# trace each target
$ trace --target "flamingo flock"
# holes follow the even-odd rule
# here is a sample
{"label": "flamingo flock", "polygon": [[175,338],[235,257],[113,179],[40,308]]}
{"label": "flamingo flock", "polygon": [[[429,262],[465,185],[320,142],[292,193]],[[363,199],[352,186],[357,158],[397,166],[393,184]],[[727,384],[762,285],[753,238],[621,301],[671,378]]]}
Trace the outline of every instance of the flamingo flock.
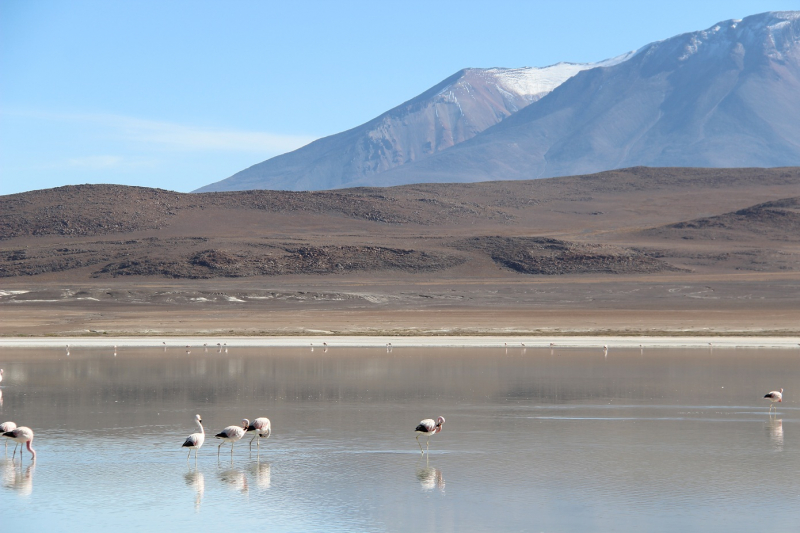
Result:
{"label": "flamingo flock", "polygon": [[[260,451],[260,439],[271,437],[271,421],[265,417],[258,417],[251,423],[249,419],[243,419],[239,425],[232,425],[225,428],[214,436],[221,441],[218,447],[218,459],[220,456],[221,448],[226,442],[231,444],[231,456],[233,458],[234,444],[245,436],[249,430],[255,434],[250,441],[250,447],[252,451],[252,444],[255,440]],[[444,416],[439,416],[437,421],[430,419],[421,420],[414,430],[417,434],[416,439],[422,454],[429,450],[430,437],[442,431],[445,420]],[[200,431],[189,435],[182,444],[182,448],[188,448],[187,461],[191,455],[191,451],[195,450],[195,461],[197,457],[197,452],[203,445],[205,441],[205,432],[200,414],[196,414],[194,418]],[[422,448],[419,437],[423,435],[428,437],[425,450]]]}
{"label": "flamingo flock", "polygon": [[[249,419],[243,419],[239,425],[232,425],[225,428],[214,436],[221,441],[218,447],[218,459],[221,453],[222,446],[229,442],[231,446],[231,457],[233,457],[234,445],[246,435],[248,431],[254,434],[248,445],[252,451],[252,444],[255,440],[259,451],[261,438],[268,439],[271,435],[271,421],[265,417],[257,417],[251,423]],[[34,432],[29,427],[19,426],[14,422],[8,421],[0,424],[0,435],[6,439],[5,444],[6,454],[9,440],[16,442],[11,458],[16,456],[17,448],[21,445],[26,446],[31,455],[32,461],[36,460],[36,452],[32,446]],[[437,420],[429,419],[421,420],[415,428],[416,438],[421,454],[429,453],[430,437],[442,431],[446,419],[440,415]],[[205,431],[201,417],[198,413],[193,419],[200,431],[190,434],[183,443],[182,448],[188,449],[187,462],[193,449],[196,461],[198,452],[205,442]],[[777,409],[775,404],[782,402],[784,388],[766,393],[763,398],[770,400],[769,413]],[[420,436],[427,436],[425,451],[419,440]],[[218,348],[227,350],[227,345],[217,343]],[[0,384],[4,376],[4,370],[0,368]],[[607,355],[609,346],[603,345],[603,352]],[[391,351],[392,345],[388,342],[386,351]],[[327,342],[322,342],[325,352],[328,347]],[[66,344],[66,354],[70,354],[70,347]],[[114,355],[117,356],[117,346],[114,344]],[[550,343],[551,350],[555,347],[555,343]],[[191,346],[186,345],[187,354]],[[524,350],[526,344],[520,343]],[[207,343],[202,346],[207,347]]]}
{"label": "flamingo flock", "polygon": [[[231,456],[233,456],[234,444],[243,438],[248,431],[254,432],[254,436],[250,443],[250,449],[252,449],[252,442],[257,439],[257,447],[260,451],[260,438],[268,438],[271,434],[271,423],[269,419],[265,417],[255,418],[252,423],[247,419],[243,419],[240,425],[236,425],[228,426],[214,436],[221,441],[218,447],[218,459],[221,452],[221,446],[226,443],[231,443]],[[193,449],[195,452],[195,461],[197,458],[197,452],[203,445],[205,441],[205,432],[202,422],[202,417],[198,413],[194,418],[197,425],[200,431],[192,434],[187,437],[181,447],[188,448],[187,461],[189,458]]]}

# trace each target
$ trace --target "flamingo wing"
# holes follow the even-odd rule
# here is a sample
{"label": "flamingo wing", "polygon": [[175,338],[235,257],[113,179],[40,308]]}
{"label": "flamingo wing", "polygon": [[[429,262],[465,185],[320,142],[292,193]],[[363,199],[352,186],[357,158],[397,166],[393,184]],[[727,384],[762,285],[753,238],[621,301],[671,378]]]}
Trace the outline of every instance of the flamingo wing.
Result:
{"label": "flamingo wing", "polygon": [[417,432],[429,433],[435,430],[437,424],[431,419],[426,419],[421,421],[418,425],[415,430]]}

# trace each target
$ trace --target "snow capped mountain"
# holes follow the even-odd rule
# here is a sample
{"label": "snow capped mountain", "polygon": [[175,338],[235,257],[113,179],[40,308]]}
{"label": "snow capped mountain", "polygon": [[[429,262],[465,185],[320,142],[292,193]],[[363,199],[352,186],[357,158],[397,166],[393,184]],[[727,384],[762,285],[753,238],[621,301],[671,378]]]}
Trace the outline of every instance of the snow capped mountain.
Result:
{"label": "snow capped mountain", "polygon": [[636,51],[597,64],[560,63],[545,68],[489,69],[464,69],[411,100],[354,129],[316,141],[296,151],[267,160],[196,192],[253,189],[317,190],[346,187],[431,182],[460,182],[533,178],[590,173],[633,166],[756,167],[800,166],[800,11],[767,13],[721,22],[705,30],[684,34],[649,44]]}
{"label": "snow capped mountain", "polygon": [[501,179],[523,179],[580,174],[634,166],[767,167],[800,165],[800,12],[773,12],[722,22],[706,30],[684,34],[647,45],[625,61],[612,66],[583,71],[564,82],[546,96],[474,138],[427,159],[383,173],[372,180],[355,184],[388,185],[419,182],[479,181]]}
{"label": "snow capped mountain", "polygon": [[291,153],[281,155],[246,169],[225,180],[203,187],[194,192],[257,189],[312,190],[346,187],[357,181],[368,180],[375,175],[412,162],[419,161],[467,140],[538,100],[571,77],[586,69],[617,64],[631,57],[633,52],[598,63],[590,64],[561,63],[543,68],[514,68],[464,69],[413,99],[352,130],[320,139]]}

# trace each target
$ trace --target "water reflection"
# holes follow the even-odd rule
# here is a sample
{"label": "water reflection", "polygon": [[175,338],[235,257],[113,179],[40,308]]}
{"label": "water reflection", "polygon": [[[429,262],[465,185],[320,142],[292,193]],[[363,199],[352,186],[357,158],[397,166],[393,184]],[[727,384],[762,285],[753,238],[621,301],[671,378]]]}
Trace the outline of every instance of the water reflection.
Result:
{"label": "water reflection", "polygon": [[23,471],[22,462],[18,464],[12,459],[4,458],[0,463],[0,469],[2,469],[3,486],[14,491],[23,496],[27,496],[32,493],[33,485],[33,476],[35,469],[35,461],[31,463]]}
{"label": "water reflection", "polygon": [[784,442],[783,420],[771,417],[766,427],[771,443],[778,451],[782,451]]}
{"label": "water reflection", "polygon": [[250,468],[255,478],[256,486],[262,489],[269,489],[271,485],[271,464],[267,462],[260,462],[260,460],[253,464],[252,464]]}
{"label": "water reflection", "polygon": [[196,470],[185,473],[184,478],[186,483],[190,488],[194,489],[196,494],[195,499],[195,510],[199,512],[201,505],[205,488],[205,482],[203,473]]}
{"label": "water reflection", "polygon": [[417,478],[420,483],[422,490],[426,491],[430,491],[438,488],[440,492],[444,493],[445,489],[445,480],[443,479],[443,475],[440,469],[430,466],[428,461],[426,459],[426,467],[417,469]]}
{"label": "water reflection", "polygon": [[[3,516],[3,528],[12,531],[31,523],[60,522],[66,530],[109,529],[124,521],[130,530],[170,514],[172,532],[197,531],[208,527],[208,511],[231,513],[242,528],[263,527],[263,515],[269,515],[274,531],[342,532],[347,531],[490,531],[559,530],[566,523],[575,531],[691,531],[714,524],[717,530],[793,530],[800,521],[797,442],[791,441],[792,424],[800,425],[797,400],[787,397],[779,417],[763,417],[762,395],[772,382],[800,380],[796,353],[731,350],[649,350],[616,348],[605,360],[600,349],[533,348],[522,358],[520,342],[493,350],[427,350],[406,347],[391,355],[379,350],[332,349],[323,357],[323,345],[317,341],[314,354],[307,345],[292,350],[238,349],[221,357],[211,342],[207,354],[196,345],[188,358],[177,344],[166,351],[121,349],[115,360],[107,349],[78,350],[69,358],[30,351],[0,351],[0,365],[28,378],[23,388],[15,383],[5,416],[49,430],[42,435],[36,497],[17,496],[32,491],[30,460],[0,463],[0,509],[15,511]],[[220,428],[248,413],[265,412],[282,427],[280,439],[271,438],[263,461],[243,449],[215,464],[212,445],[188,465],[175,447],[186,435],[185,421],[199,411],[210,426]],[[436,449],[448,452],[420,456],[410,441],[409,419],[436,410],[448,414],[452,428],[438,437]],[[408,509],[449,517],[446,523],[409,517]],[[765,478],[784,490],[780,498],[763,490]],[[448,470],[452,489],[448,493],[442,470]],[[271,466],[276,467],[276,485],[271,487]],[[400,446],[415,456],[393,452]]]}
{"label": "water reflection", "polygon": [[226,487],[234,491],[237,491],[246,494],[250,491],[246,474],[244,470],[237,468],[229,468],[219,472],[219,478]]}

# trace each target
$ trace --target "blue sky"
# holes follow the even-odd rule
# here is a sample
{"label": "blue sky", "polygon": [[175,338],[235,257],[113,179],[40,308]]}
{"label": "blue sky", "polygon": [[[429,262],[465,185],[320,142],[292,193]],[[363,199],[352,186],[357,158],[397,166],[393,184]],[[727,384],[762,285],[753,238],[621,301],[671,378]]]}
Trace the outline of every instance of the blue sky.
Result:
{"label": "blue sky", "polygon": [[665,1],[593,0],[460,2],[426,1],[180,1],[1,0],[0,5],[0,195],[77,183],[116,183],[188,191],[229,176],[242,169],[321,137],[354,127],[411,98],[464,67],[544,66],[561,61],[592,63],[680,33],[708,28],[717,22],[771,10],[800,9],[800,0],[675,0]]}

